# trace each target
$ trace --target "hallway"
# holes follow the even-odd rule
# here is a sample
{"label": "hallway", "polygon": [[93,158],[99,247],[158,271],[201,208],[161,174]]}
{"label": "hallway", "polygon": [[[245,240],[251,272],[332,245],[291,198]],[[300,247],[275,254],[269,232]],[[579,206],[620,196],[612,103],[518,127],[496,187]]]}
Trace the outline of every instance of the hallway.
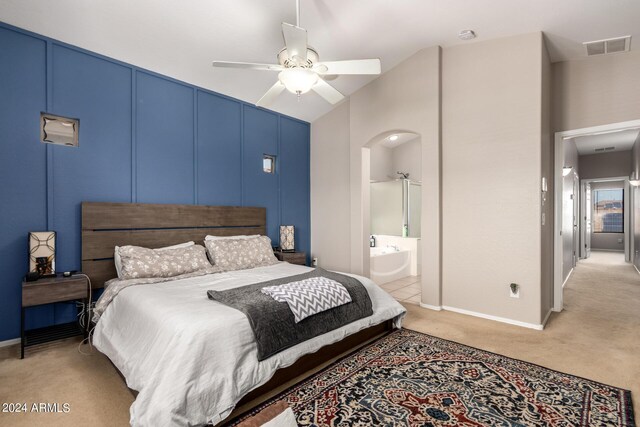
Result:
{"label": "hallway", "polygon": [[640,276],[633,266],[624,262],[624,255],[616,252],[594,252],[588,260],[580,261],[564,288],[564,310],[560,313],[552,313],[543,332],[451,312],[426,310],[410,304],[404,304],[408,311],[404,327],[541,365],[549,368],[631,390],[636,418],[640,413]]}

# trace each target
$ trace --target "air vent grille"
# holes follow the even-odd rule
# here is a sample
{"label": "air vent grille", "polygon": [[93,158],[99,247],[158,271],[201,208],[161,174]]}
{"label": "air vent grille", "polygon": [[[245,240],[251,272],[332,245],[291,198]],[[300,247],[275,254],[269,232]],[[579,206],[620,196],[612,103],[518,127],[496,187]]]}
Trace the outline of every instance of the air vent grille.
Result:
{"label": "air vent grille", "polygon": [[593,56],[623,52],[627,52],[630,50],[631,36],[626,36],[622,37],[595,41],[582,43],[586,47],[587,56]]}
{"label": "air vent grille", "polygon": [[614,146],[610,147],[598,148],[594,149],[595,152],[600,152],[611,151],[615,150],[615,147]]}

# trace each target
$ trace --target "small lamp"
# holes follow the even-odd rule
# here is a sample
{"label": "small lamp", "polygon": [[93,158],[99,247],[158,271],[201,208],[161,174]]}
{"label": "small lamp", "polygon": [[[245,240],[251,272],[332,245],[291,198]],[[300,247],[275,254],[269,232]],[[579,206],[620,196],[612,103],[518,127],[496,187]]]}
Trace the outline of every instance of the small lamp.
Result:
{"label": "small lamp", "polygon": [[286,225],[284,226],[280,226],[280,246],[282,251],[287,251],[292,252],[295,250],[294,239],[294,225]]}
{"label": "small lamp", "polygon": [[55,275],[55,262],[56,240],[56,235],[55,231],[45,231],[41,232],[29,232],[29,272],[37,273],[41,276]]}

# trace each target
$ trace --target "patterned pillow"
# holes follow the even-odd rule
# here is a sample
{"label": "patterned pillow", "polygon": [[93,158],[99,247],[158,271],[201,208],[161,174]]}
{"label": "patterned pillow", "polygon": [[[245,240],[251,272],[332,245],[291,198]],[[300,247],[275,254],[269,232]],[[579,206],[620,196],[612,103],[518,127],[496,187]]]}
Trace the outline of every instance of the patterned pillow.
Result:
{"label": "patterned pillow", "polygon": [[295,323],[298,323],[308,317],[327,310],[352,302],[352,298],[346,288],[338,282],[329,278],[320,276],[321,277],[313,277],[299,281],[262,288],[261,292],[272,297],[275,300],[279,302],[286,302],[294,315]]}
{"label": "patterned pillow", "polygon": [[[123,279],[122,272],[122,264],[120,254],[120,247],[115,245],[114,252],[114,261],[118,278]],[[196,244],[194,241],[190,241],[185,243],[154,249],[156,250],[160,250],[173,249],[191,246]]]}
{"label": "patterned pillow", "polygon": [[260,237],[233,239],[211,240],[204,241],[208,252],[209,257],[214,265],[225,271],[232,271],[270,265],[277,263],[278,261],[274,254],[271,245],[271,240],[266,236],[258,236]]}
{"label": "patterned pillow", "polygon": [[122,279],[172,277],[190,273],[211,267],[206,255],[205,247],[198,245],[172,249],[152,249],[135,246],[124,246],[119,248],[121,261]]}

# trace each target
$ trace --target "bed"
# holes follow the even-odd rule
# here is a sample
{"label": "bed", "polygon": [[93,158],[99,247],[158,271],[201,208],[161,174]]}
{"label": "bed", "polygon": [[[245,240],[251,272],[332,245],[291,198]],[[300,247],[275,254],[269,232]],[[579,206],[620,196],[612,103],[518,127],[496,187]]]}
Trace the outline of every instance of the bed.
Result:
{"label": "bed", "polygon": [[[311,270],[307,267],[285,263],[279,263],[270,266],[184,278],[126,288],[111,302],[97,323],[93,335],[93,345],[108,357],[137,396],[131,408],[131,425],[144,426],[218,424],[226,419],[236,407],[250,407],[255,398],[358,345],[400,326],[405,309],[389,295],[368,279],[356,276],[365,287],[373,304],[373,315],[356,321],[287,349],[261,362],[257,360],[255,338],[246,316],[239,311],[208,299],[206,290],[223,290],[295,275]],[[263,208],[107,203],[82,203],[82,270],[90,277],[94,288],[103,287],[106,281],[116,276],[113,260],[113,247],[117,245],[135,245],[153,248],[171,245],[191,240],[202,241],[207,234],[226,236],[245,234],[265,234],[266,212]]]}

